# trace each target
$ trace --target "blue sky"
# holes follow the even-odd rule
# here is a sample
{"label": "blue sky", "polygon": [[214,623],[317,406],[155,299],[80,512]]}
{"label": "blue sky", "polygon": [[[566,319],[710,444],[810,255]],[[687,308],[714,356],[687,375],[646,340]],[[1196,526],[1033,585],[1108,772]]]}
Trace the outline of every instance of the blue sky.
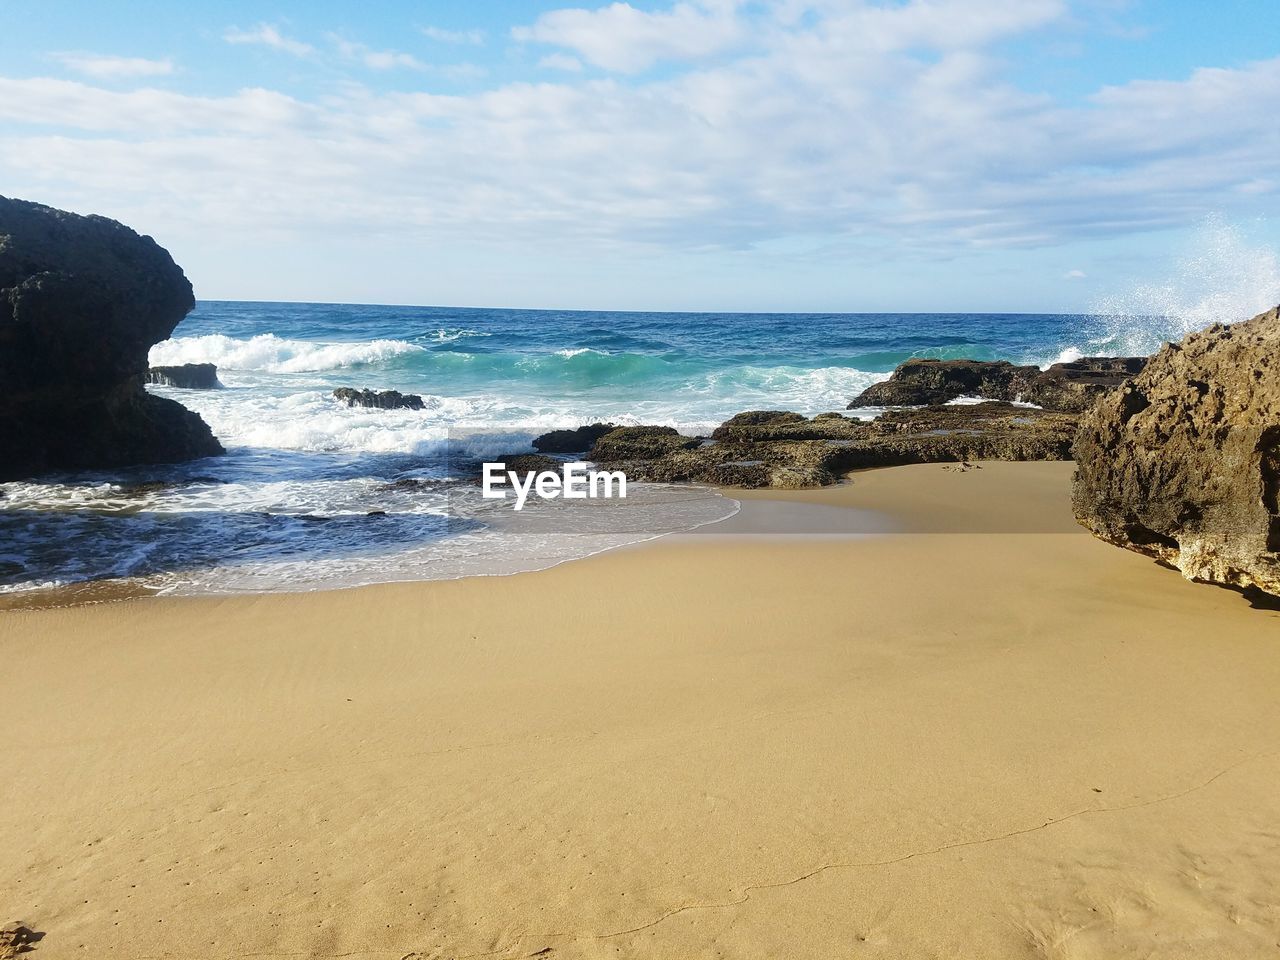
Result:
{"label": "blue sky", "polygon": [[1133,2],[1118,0],[706,0],[570,5],[561,2],[185,3],[0,0],[0,193],[116,217],[158,238],[186,269],[200,297],[634,309],[1077,311],[1161,279],[1203,244],[1218,246],[1220,282],[1232,283],[1231,264],[1280,246],[1280,4],[1260,0]]}

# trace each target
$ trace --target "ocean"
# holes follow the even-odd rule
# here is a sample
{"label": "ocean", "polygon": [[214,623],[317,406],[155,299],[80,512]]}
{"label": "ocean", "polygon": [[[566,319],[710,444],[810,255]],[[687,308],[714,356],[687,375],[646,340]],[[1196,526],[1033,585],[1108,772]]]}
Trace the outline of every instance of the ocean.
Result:
{"label": "ocean", "polygon": [[[909,357],[1000,359],[1044,365],[1082,355],[1154,350],[1168,333],[1165,321],[1118,324],[1102,316],[1003,314],[696,314],[521,310],[291,303],[201,302],[168,340],[151,348],[152,365],[214,362],[224,389],[204,391],[149,387],[199,412],[227,448],[228,455],[181,465],[47,477],[0,486],[0,592],[12,594],[124,578],[144,592],[186,594],[311,589],[528,570],[715,521],[734,512],[737,503],[708,490],[635,484],[626,500],[584,508],[545,503],[516,517],[504,502],[482,501],[463,464],[499,454],[524,451],[537,433],[596,421],[663,424],[697,435],[744,409],[786,409],[808,414],[844,409],[852,397]],[[331,396],[341,385],[422,395],[422,411],[349,409]]]}

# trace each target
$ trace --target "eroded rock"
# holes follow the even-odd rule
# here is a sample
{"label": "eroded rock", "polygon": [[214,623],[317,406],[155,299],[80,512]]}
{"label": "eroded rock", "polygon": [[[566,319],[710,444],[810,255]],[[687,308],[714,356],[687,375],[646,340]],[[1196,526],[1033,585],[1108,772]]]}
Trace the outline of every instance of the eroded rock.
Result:
{"label": "eroded rock", "polygon": [[1083,418],[1075,444],[1077,464],[1073,497],[1077,519],[1101,538],[1178,567],[1186,578],[1280,594],[1280,312],[1279,308],[1232,326],[1217,325],[1165,347],[1125,387],[1101,399]]}
{"label": "eroded rock", "polygon": [[1082,412],[1090,407],[1102,396],[1120,387],[1124,382],[1142,371],[1148,360],[1144,357],[1087,357],[1079,360],[1054,364],[1031,381],[1021,399],[1050,410]]}
{"label": "eroded rock", "polygon": [[972,397],[998,401],[1023,401],[1052,411],[1080,412],[1142,370],[1147,358],[1135,357],[1091,357],[1052,365],[1044,371],[1034,366],[1017,366],[1006,361],[940,360],[909,360],[897,367],[888,380],[871,386],[849,404],[848,409],[872,406],[914,406],[946,403],[961,397]]}
{"label": "eroded rock", "polygon": [[754,414],[732,418],[715,431],[710,442],[681,436],[669,428],[624,428],[651,432],[637,435],[641,442],[606,443],[614,433],[598,442],[590,457],[603,469],[623,469],[631,480],[662,482],[691,481],[725,486],[797,488],[834,484],[845,472],[862,468],[924,462],[961,462],[985,459],[1030,460],[1068,460],[1077,422],[1075,416],[997,403],[958,406],[938,406],[890,411],[870,423],[838,416],[806,418],[797,414],[764,417]]}
{"label": "eroded rock", "polygon": [[943,404],[960,397],[978,397],[994,400],[1011,400],[1026,390],[1031,380],[1042,372],[1036,366],[1017,366],[1005,361],[911,359],[898,366],[888,380],[869,387],[849,404],[849,409],[871,406],[909,406]]}
{"label": "eroded rock", "polygon": [[697,447],[701,441],[696,438],[683,436],[675,428],[664,426],[632,426],[617,428],[599,438],[592,447],[590,459],[597,462],[624,460],[653,460]]}

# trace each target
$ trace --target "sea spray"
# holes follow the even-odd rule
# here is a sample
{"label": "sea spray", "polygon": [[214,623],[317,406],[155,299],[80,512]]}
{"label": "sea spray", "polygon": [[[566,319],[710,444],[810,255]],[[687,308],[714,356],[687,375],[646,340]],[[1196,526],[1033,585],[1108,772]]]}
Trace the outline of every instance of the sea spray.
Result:
{"label": "sea spray", "polygon": [[1190,240],[1191,251],[1181,257],[1171,275],[1154,281],[1141,282],[1116,295],[1103,298],[1092,307],[1094,333],[1087,343],[1092,354],[1139,356],[1153,353],[1165,342],[1174,341],[1214,323],[1236,323],[1257,315],[1280,303],[1280,259],[1274,249],[1252,241],[1242,227],[1215,215],[1207,219]]}

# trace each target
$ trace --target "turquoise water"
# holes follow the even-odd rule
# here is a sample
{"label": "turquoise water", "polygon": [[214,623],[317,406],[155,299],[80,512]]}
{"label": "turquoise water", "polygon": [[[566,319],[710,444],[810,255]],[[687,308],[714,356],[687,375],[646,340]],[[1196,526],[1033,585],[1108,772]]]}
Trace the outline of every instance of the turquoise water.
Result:
{"label": "turquoise water", "polygon": [[[539,503],[516,518],[504,505],[481,500],[462,462],[526,449],[537,432],[594,421],[670,424],[696,434],[747,408],[784,408],[809,414],[844,408],[849,399],[909,357],[1004,359],[1041,364],[1106,347],[1099,320],[1063,315],[836,315],[601,313],[303,304],[203,302],[151,356],[152,364],[215,362],[224,388],[210,392],[151,387],[201,413],[228,449],[228,455],[187,464],[94,474],[64,475],[2,485],[0,504],[0,591],[11,593],[123,577],[160,592],[187,593],[301,589],[533,569],[723,518],[737,505],[713,492],[655,486],[635,488],[627,500],[598,510]],[[349,409],[331,397],[338,386],[396,389],[424,397],[422,411]]]}
{"label": "turquoise water", "polygon": [[[692,430],[703,429],[749,407],[781,407],[811,413],[843,408],[850,398],[909,357],[1001,359],[1048,364],[1070,349],[1083,349],[1093,323],[1087,318],[1056,315],[830,315],[609,313],[214,302],[202,304],[178,329],[173,340],[151,351],[155,363],[214,362],[237,393],[191,401],[231,441],[313,450],[422,451],[450,424],[499,428],[567,426],[592,419],[669,424]],[[334,420],[327,392],[343,384],[423,394],[429,409],[420,416],[383,418],[382,428]]]}

